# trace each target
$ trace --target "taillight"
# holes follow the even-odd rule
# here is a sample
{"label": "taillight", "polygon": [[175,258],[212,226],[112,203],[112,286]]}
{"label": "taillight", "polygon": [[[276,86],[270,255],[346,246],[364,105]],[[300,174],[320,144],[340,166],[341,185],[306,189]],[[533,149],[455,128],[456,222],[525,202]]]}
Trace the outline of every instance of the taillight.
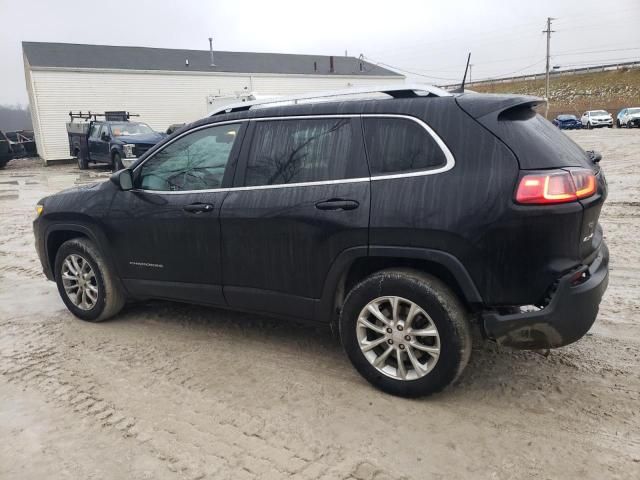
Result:
{"label": "taillight", "polygon": [[591,196],[596,192],[597,188],[596,178],[592,171],[585,169],[572,169],[570,170],[558,170],[525,175],[521,179],[516,194],[516,202],[524,204],[549,204],[570,202]]}

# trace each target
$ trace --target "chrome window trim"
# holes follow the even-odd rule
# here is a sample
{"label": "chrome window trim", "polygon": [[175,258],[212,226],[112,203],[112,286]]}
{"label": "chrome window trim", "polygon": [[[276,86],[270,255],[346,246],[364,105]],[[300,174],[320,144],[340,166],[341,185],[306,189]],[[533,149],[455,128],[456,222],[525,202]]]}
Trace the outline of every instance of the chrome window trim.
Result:
{"label": "chrome window trim", "polygon": [[160,149],[152,153],[134,168],[134,172],[141,167],[158,153],[179,139],[194,132],[205,129],[224,125],[255,121],[289,120],[333,118],[398,118],[413,121],[422,126],[438,145],[444,154],[446,161],[444,166],[435,168],[410,172],[391,174],[381,174],[355,178],[305,182],[286,184],[232,187],[182,191],[162,191],[139,189],[133,189],[132,191],[156,194],[185,194],[258,190],[341,184],[354,183],[424,176],[442,173],[452,169],[455,165],[455,158],[445,143],[429,125],[420,119],[409,115],[401,114],[388,114],[384,113],[370,114],[330,114],[283,116],[252,118],[248,118],[218,122],[199,126],[182,133],[166,144]]}

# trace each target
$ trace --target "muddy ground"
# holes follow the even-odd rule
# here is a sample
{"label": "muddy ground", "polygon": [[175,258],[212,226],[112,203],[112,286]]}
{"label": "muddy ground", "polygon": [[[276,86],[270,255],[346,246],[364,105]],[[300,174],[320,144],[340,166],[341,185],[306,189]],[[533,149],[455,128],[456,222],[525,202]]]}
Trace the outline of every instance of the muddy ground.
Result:
{"label": "muddy ground", "polygon": [[31,223],[38,198],[78,183],[106,179],[108,171],[98,168],[82,174],[72,165],[42,168],[33,160],[12,161],[0,175],[0,479],[81,479],[283,478],[291,475],[303,479],[529,479],[640,479],[640,130],[606,130],[569,133],[584,147],[601,150],[611,193],[601,218],[611,252],[611,280],[596,325],[583,340],[545,356],[478,344],[460,382],[439,395],[419,400],[404,400],[379,393],[359,377],[328,330],[289,324],[257,316],[163,302],[130,306],[114,320],[100,325],[81,322],[70,315],[60,299],[54,284],[44,279],[34,250]]}

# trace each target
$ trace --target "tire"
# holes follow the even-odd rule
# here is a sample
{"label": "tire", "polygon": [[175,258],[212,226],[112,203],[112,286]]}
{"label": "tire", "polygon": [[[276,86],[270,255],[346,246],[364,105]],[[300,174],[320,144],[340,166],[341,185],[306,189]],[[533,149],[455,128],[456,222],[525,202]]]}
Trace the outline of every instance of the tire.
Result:
{"label": "tire", "polygon": [[76,151],[78,166],[80,170],[86,170],[88,167],[88,159],[84,158],[84,155],[83,155],[81,150],[77,150],[79,151]]}
{"label": "tire", "polygon": [[589,121],[587,124],[587,129],[591,130],[593,127],[591,123]]}
{"label": "tire", "polygon": [[[117,314],[124,306],[126,298],[113,269],[109,267],[103,256],[92,241],[85,238],[74,238],[63,243],[57,253],[55,261],[55,277],[59,293],[67,308],[77,317],[83,320],[93,322],[101,322]],[[81,301],[81,305],[77,305],[79,297],[67,292],[68,288],[74,290],[73,284],[78,285],[78,280],[67,280],[66,287],[63,275],[67,278],[75,276],[69,266],[73,267],[76,271],[89,272],[85,262],[91,270],[92,277],[85,273],[83,280],[88,289],[94,287],[91,294],[87,293]],[[76,286],[75,291],[79,291]],[[75,300],[70,297],[74,296]]]}
{"label": "tire", "polygon": [[[341,342],[354,367],[370,383],[381,390],[391,394],[406,397],[424,396],[440,391],[457,379],[465,367],[471,354],[472,340],[468,313],[453,292],[439,279],[416,270],[406,269],[391,269],[378,272],[368,277],[352,289],[346,297],[339,319],[339,330]],[[398,314],[395,323],[386,324],[366,308],[373,304],[386,320],[391,319],[392,300],[384,297],[398,298]],[[422,348],[439,349],[437,357],[410,346],[417,344]],[[382,332],[374,332],[360,323],[363,317]],[[387,355],[382,366],[385,372],[373,365],[376,356],[378,360]],[[361,347],[362,342],[378,345],[365,353]],[[422,372],[419,376],[409,353],[420,363]],[[425,336],[409,335],[417,330],[424,332]],[[410,320],[409,311],[420,311]],[[404,368],[399,368],[398,353]],[[407,321],[407,330],[399,328]],[[427,329],[432,335],[426,335]],[[393,347],[391,353],[386,352]],[[434,337],[433,326],[436,332]]]}
{"label": "tire", "polygon": [[616,122],[616,124],[617,128],[621,128],[621,124],[619,118]]}
{"label": "tire", "polygon": [[125,168],[122,162],[120,154],[118,152],[114,152],[112,158],[112,166],[114,171],[117,171]]}

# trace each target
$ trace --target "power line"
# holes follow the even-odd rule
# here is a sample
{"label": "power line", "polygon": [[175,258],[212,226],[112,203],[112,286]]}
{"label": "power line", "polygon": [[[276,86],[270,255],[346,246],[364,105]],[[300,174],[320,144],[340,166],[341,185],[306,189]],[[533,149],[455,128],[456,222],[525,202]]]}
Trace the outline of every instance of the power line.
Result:
{"label": "power line", "polygon": [[368,61],[377,65],[381,65],[395,70],[413,75],[431,79],[439,80],[443,80],[447,81],[456,80],[456,78],[452,78],[440,77],[430,75],[426,75],[418,72],[412,71],[399,67],[375,60],[369,57],[363,57]]}
{"label": "power line", "polygon": [[584,51],[586,50],[578,51],[572,51],[561,53],[563,52],[554,54],[554,56],[567,56],[580,54],[597,53],[605,53],[614,52],[627,51],[640,50],[640,46],[635,48],[628,48],[612,49],[598,50]]}

